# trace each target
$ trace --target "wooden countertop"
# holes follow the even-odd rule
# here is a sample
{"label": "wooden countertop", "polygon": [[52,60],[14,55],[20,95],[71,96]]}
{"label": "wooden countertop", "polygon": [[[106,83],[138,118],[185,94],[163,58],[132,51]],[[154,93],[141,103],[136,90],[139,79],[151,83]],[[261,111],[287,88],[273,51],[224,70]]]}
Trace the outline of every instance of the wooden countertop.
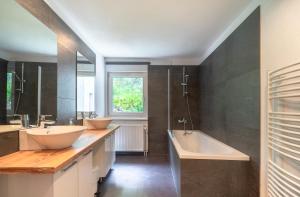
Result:
{"label": "wooden countertop", "polygon": [[49,150],[27,151],[19,151],[15,153],[1,157],[0,158],[0,174],[10,174],[23,173],[52,174],[58,171],[66,166],[71,163],[81,155],[91,150],[93,147],[95,145],[102,140],[108,135],[120,127],[117,125],[110,125],[107,129],[99,130],[86,130],[73,145],[72,147],[60,150]]}
{"label": "wooden countertop", "polygon": [[2,133],[6,133],[18,131],[21,127],[20,125],[0,125],[0,134]]}

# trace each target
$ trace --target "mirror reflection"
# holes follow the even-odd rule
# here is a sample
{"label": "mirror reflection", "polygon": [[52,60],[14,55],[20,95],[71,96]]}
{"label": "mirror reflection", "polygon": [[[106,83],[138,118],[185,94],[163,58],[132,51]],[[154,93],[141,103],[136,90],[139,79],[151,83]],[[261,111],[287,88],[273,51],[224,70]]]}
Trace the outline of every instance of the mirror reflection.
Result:
{"label": "mirror reflection", "polygon": [[96,116],[95,111],[95,80],[96,70],[95,65],[91,63],[88,59],[81,54],[82,53],[77,52],[77,119],[81,119],[89,117],[94,117]]}
{"label": "mirror reflection", "polygon": [[26,122],[25,126],[34,125],[38,125],[40,115],[51,115],[54,121],[56,117],[57,73],[57,47],[56,34],[49,29],[15,1],[2,1],[0,9],[0,27],[1,25],[0,37],[0,124],[4,125],[11,124],[21,124],[21,118]]}

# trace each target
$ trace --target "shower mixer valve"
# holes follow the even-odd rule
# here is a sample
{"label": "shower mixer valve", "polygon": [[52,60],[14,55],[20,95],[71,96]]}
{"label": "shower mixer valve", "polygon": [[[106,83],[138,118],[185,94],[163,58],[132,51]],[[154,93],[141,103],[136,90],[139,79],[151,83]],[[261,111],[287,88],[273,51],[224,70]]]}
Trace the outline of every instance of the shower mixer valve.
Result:
{"label": "shower mixer valve", "polygon": [[186,133],[186,127],[187,121],[184,117],[180,120],[179,118],[178,123],[183,124],[184,130]]}

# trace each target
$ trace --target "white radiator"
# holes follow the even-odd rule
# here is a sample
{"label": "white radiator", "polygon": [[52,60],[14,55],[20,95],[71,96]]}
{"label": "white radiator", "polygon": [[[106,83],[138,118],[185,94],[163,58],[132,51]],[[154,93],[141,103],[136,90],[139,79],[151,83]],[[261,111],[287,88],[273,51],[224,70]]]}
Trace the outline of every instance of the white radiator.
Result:
{"label": "white radiator", "polygon": [[121,152],[143,152],[146,154],[148,151],[148,136],[147,125],[143,124],[120,124],[120,128],[116,131],[115,140],[115,150]]}
{"label": "white radiator", "polygon": [[300,64],[295,64],[287,66],[269,72],[268,79],[268,124],[267,122],[268,130],[268,149],[269,151],[267,167],[268,167],[267,173],[268,183],[268,197],[300,197]]}

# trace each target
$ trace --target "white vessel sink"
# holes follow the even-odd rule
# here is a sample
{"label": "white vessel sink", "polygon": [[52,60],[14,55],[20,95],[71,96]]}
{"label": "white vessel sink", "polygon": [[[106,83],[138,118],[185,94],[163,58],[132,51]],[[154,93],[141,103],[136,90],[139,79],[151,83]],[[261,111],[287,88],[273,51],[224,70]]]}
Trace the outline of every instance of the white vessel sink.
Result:
{"label": "white vessel sink", "polygon": [[0,133],[4,132],[17,131],[21,129],[23,127],[20,125],[0,125]]}
{"label": "white vessel sink", "polygon": [[75,142],[87,127],[83,126],[50,126],[47,128],[41,128],[27,129],[26,131],[29,136],[30,136],[41,145],[45,147],[47,149],[61,149],[69,147]]}
{"label": "white vessel sink", "polygon": [[108,118],[102,118],[88,119],[84,119],[84,125],[87,126],[88,129],[104,129],[108,127],[108,126],[112,121],[112,119],[107,117]]}

